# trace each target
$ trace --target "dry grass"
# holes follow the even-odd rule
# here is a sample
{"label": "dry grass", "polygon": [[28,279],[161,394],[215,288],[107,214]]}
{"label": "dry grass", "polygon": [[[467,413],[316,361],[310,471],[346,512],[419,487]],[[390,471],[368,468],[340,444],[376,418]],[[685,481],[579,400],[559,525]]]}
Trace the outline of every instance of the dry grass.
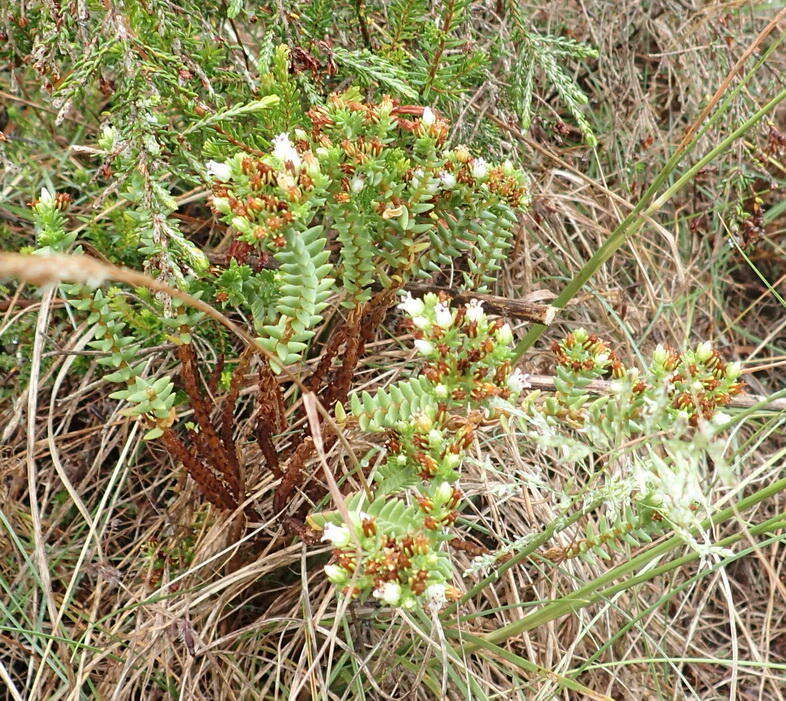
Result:
{"label": "dry grass", "polygon": [[[576,679],[602,698],[703,698],[782,699],[786,693],[786,560],[782,533],[765,545],[744,539],[737,549],[755,546],[752,552],[697,579],[698,566],[687,566],[506,642],[506,648],[557,675],[527,675],[495,655],[456,655],[436,620],[420,619],[336,598],[321,572],[327,550],[293,538],[271,505],[277,481],[265,470],[253,439],[253,375],[238,402],[236,437],[261,520],[244,526],[242,516],[218,513],[159,446],[142,442],[140,426],[121,415],[94,366],[81,378],[68,373],[75,358],[86,353],[87,329],[55,321],[51,294],[26,307],[10,299],[0,327],[25,315],[38,319],[33,378],[26,393],[4,409],[0,481],[0,674],[11,698],[101,698],[140,699],[338,698],[328,689],[342,687],[346,698],[460,698],[456,678],[491,697],[539,699],[581,697],[561,689],[559,678],[590,662]],[[535,204],[496,291],[501,296],[548,302],[615,227],[637,195],[771,13],[746,2],[586,2],[535,3],[543,18],[597,44],[603,58],[583,80],[591,95],[602,146],[596,157],[563,146],[537,126],[533,135],[559,162],[510,135],[510,148],[520,150],[536,174]],[[601,270],[524,362],[524,370],[549,375],[548,339],[579,324],[610,340],[622,359],[634,360],[662,341],[678,347],[708,337],[729,357],[747,362],[749,390],[765,396],[785,386],[786,322],[783,307],[727,242],[728,205],[738,195],[727,187],[729,174],[752,163],[764,140],[754,133],[663,212]],[[468,499],[463,528],[471,542],[492,550],[505,547],[560,517],[561,493],[579,490],[584,478],[498,429],[479,436],[463,483]],[[557,565],[534,559],[511,570],[459,609],[462,630],[478,634],[507,625],[541,602],[565,595],[610,567],[574,560]],[[748,491],[783,474],[785,413],[781,411],[752,418],[732,439],[740,448],[738,466]],[[355,386],[387,385],[412,365],[392,320],[367,349]],[[771,221],[750,258],[775,289],[784,294],[784,214]],[[786,54],[778,53],[728,118],[739,122],[766,98],[768,83],[786,74]],[[786,509],[782,494],[712,531],[714,541]],[[340,441],[325,456],[335,475],[349,473],[352,463]],[[158,374],[176,366],[174,356],[164,348],[150,365]],[[369,448],[362,435],[346,435],[358,458]],[[436,662],[437,689],[422,683],[430,662]],[[782,156],[770,176],[782,183],[786,172]],[[480,97],[463,127],[488,108]],[[313,480],[323,479],[318,457],[308,464]],[[456,551],[459,569],[470,566],[470,555]],[[720,503],[728,492],[718,485],[711,501]],[[710,131],[698,148],[701,153],[718,135]],[[201,360],[210,368],[213,350],[203,347]],[[567,543],[577,532],[568,528],[555,542]],[[296,511],[308,498],[301,493],[289,508]],[[474,574],[461,583],[466,590],[480,577]],[[786,126],[786,109],[774,121]]]}

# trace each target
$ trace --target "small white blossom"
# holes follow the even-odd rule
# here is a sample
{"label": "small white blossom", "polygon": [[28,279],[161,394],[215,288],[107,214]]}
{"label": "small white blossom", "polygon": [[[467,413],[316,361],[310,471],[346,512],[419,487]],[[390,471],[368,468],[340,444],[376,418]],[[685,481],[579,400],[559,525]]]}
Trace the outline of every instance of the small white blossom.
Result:
{"label": "small white blossom", "polygon": [[416,339],[414,343],[416,350],[421,354],[425,356],[430,356],[434,352],[434,348],[433,344],[426,340],[420,339]]}
{"label": "small white blossom", "polygon": [[436,116],[434,112],[429,106],[424,107],[423,113],[421,118],[424,125],[426,126],[430,126],[434,124],[436,120]]}
{"label": "small white blossom", "polygon": [[484,317],[483,303],[476,299],[472,299],[466,306],[466,319],[471,322],[478,322]]}
{"label": "small white blossom", "polygon": [[456,186],[457,182],[456,176],[452,173],[447,171],[442,171],[439,175],[440,180],[442,184],[445,189],[450,190]]}
{"label": "small white blossom", "polygon": [[302,162],[301,157],[291,142],[288,133],[282,133],[273,138],[273,155],[284,163],[291,163],[295,168],[299,168]]}
{"label": "small white blossom", "polygon": [[398,464],[404,466],[407,462],[407,456],[404,454],[399,454],[396,458],[397,465]]}
{"label": "small white blossom", "polygon": [[519,393],[524,389],[530,387],[529,376],[525,374],[517,367],[510,375],[507,381],[507,385],[510,390],[515,393]]}
{"label": "small white blossom", "polygon": [[374,591],[374,597],[379,599],[385,604],[394,606],[398,604],[401,596],[401,586],[395,582],[386,582]]}
{"label": "small white blossom", "polygon": [[49,191],[46,187],[42,187],[39,199],[39,203],[43,205],[49,206],[53,204],[55,200],[53,193]]}
{"label": "small white blossom", "polygon": [[412,316],[412,321],[415,326],[420,329],[428,329],[431,325],[431,321],[427,318],[423,316]]}
{"label": "small white blossom", "polygon": [[327,523],[324,528],[324,532],[321,541],[330,541],[332,545],[339,548],[344,547],[349,544],[351,535],[349,529],[344,526],[338,526],[332,523]]}
{"label": "small white blossom", "polygon": [[481,157],[477,157],[472,161],[471,172],[473,177],[478,180],[484,179],[488,174],[489,167],[487,161]]}
{"label": "small white blossom", "polygon": [[429,607],[433,610],[439,610],[446,604],[446,594],[447,588],[445,584],[441,583],[436,583],[428,586],[425,592],[425,596],[429,603]]}
{"label": "small white blossom", "polygon": [[328,579],[333,583],[339,585],[347,581],[347,573],[343,568],[336,564],[329,564],[324,567],[324,571]]}
{"label": "small white blossom", "polygon": [[453,316],[449,308],[445,304],[440,302],[434,308],[436,324],[442,328],[447,328],[452,324]]}
{"label": "small white blossom", "polygon": [[406,292],[403,297],[401,302],[397,307],[413,317],[419,315],[421,315],[424,309],[424,304],[422,300],[418,298],[413,298],[409,292]]}
{"label": "small white blossom", "polygon": [[443,384],[439,384],[434,387],[434,394],[438,397],[442,399],[447,397],[448,393],[447,387]]}
{"label": "small white blossom", "polygon": [[220,181],[225,182],[231,179],[232,173],[231,167],[227,164],[211,160],[206,163],[207,170],[210,175]]}
{"label": "small white blossom", "polygon": [[431,429],[428,434],[428,439],[430,443],[437,445],[441,443],[443,438],[442,433],[437,429]]}
{"label": "small white blossom", "polygon": [[505,175],[511,175],[514,171],[514,167],[512,163],[508,158],[502,164],[502,170]]}
{"label": "small white blossom", "polygon": [[356,194],[361,192],[365,186],[365,181],[362,177],[356,176],[351,180],[350,184],[350,188],[352,192]]}

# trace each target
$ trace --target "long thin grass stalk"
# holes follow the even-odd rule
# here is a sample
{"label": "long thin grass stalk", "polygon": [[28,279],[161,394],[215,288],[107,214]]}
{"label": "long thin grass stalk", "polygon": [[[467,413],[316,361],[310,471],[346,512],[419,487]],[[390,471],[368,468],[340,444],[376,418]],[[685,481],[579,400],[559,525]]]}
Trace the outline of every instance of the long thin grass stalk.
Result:
{"label": "long thin grass stalk", "polygon": [[[608,239],[604,242],[553,302],[552,306],[563,309],[568,303],[603,264],[633,235],[644,225],[645,221],[688,184],[696,174],[725,151],[737,140],[786,98],[786,89],[782,89],[777,95],[758,110],[741,125],[693,165],[656,199],[656,194],[674,171],[681,160],[700,137],[702,133],[696,134],[690,143],[676,151],[632,210],[612,232]],[[540,337],[548,327],[542,324],[533,324],[515,349],[516,357],[521,357]],[[712,120],[717,120],[726,109],[723,105],[713,116]]]}

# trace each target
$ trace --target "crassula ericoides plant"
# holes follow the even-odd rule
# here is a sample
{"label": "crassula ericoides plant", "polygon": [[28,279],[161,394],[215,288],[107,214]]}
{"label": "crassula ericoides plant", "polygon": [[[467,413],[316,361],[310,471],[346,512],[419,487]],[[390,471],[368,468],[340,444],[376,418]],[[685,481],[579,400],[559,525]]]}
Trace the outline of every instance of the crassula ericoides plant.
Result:
{"label": "crassula ericoides plant", "polygon": [[387,97],[377,103],[363,102],[357,90],[334,95],[308,112],[309,124],[274,137],[271,150],[261,156],[240,152],[225,160],[207,163],[213,178],[211,206],[236,233],[237,240],[265,259],[273,259],[280,293],[265,317],[256,320],[261,343],[286,366],[302,359],[332,294],[339,291],[344,305],[353,308],[368,301],[376,289],[398,289],[417,276],[429,276],[445,265],[461,263],[463,284],[470,289],[486,289],[511,243],[517,213],[528,201],[527,177],[509,162],[494,166],[465,147],[447,148],[448,124],[428,107],[404,106]]}

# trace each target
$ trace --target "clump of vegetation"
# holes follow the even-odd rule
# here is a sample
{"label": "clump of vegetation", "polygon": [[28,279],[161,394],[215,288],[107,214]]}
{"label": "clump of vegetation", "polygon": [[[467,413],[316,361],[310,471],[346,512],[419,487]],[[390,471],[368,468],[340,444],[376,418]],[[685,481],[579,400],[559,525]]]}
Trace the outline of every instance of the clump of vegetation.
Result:
{"label": "clump of vegetation", "polygon": [[[33,0],[0,10],[0,168],[0,315],[1,537],[0,676],[12,698],[293,696],[458,698],[652,695],[701,698],[726,690],[734,697],[744,675],[755,675],[760,698],[768,697],[781,645],[776,556],[783,540],[781,434],[786,415],[778,374],[783,362],[779,187],[784,181],[783,88],[766,77],[786,69],[771,9],[730,7],[717,25],[645,4],[623,15],[594,0],[575,8],[466,0],[346,2],[53,2]],[[693,51],[679,44],[688,26]]]}

